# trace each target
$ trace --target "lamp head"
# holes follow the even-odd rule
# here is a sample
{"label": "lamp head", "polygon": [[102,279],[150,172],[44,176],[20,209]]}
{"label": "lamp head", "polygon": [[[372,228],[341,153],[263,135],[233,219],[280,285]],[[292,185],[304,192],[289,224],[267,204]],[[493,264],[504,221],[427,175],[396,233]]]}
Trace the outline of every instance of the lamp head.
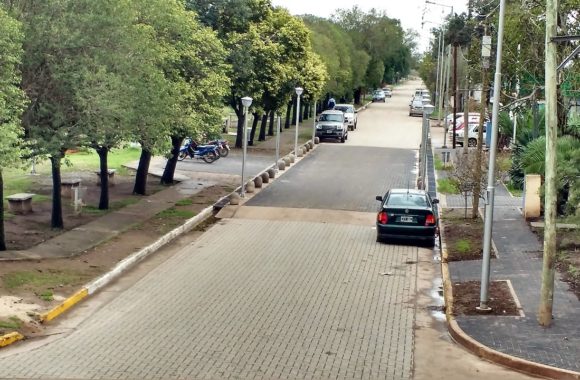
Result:
{"label": "lamp head", "polygon": [[296,87],[295,89],[297,96],[300,96],[303,92],[303,88],[300,87]]}
{"label": "lamp head", "polygon": [[253,99],[250,97],[244,97],[241,99],[243,107],[249,108],[251,106]]}
{"label": "lamp head", "polygon": [[429,104],[425,104],[424,106],[423,104],[423,110],[426,115],[429,115],[433,113],[435,107],[433,105]]}

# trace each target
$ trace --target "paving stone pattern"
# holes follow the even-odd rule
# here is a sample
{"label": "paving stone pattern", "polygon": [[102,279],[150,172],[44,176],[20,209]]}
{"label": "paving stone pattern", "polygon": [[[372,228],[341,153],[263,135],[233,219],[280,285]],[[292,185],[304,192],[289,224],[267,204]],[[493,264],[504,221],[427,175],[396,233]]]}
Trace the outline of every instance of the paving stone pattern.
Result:
{"label": "paving stone pattern", "polygon": [[374,243],[374,230],[367,226],[296,222],[278,222],[234,219],[219,222],[198,240],[178,253],[86,320],[80,329],[46,346],[0,359],[0,378],[101,379],[231,379],[410,379],[412,365],[415,280],[418,248]]}
{"label": "paving stone pattern", "polygon": [[375,212],[378,206],[375,196],[384,194],[387,189],[397,187],[415,187],[416,178],[415,167],[415,152],[410,150],[352,146],[337,144],[323,144],[301,161],[289,172],[246,203],[251,206],[307,208]]}

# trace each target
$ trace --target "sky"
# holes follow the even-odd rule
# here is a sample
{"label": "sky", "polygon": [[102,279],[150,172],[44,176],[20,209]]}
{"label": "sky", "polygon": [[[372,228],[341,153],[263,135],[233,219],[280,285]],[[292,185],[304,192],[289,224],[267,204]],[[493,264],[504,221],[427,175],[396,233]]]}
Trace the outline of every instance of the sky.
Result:
{"label": "sky", "polygon": [[[273,5],[285,7],[294,15],[311,14],[322,17],[329,18],[337,8],[344,8],[349,9],[356,5],[366,12],[372,8],[385,11],[389,17],[400,20],[404,30],[413,29],[420,34],[420,41],[418,41],[419,51],[424,51],[428,47],[431,28],[440,24],[444,16],[450,12],[453,5],[455,13],[466,12],[467,6],[467,0],[428,0],[433,2],[446,5],[446,6],[426,4],[424,0],[272,0]],[[426,22],[422,27],[422,21]]]}

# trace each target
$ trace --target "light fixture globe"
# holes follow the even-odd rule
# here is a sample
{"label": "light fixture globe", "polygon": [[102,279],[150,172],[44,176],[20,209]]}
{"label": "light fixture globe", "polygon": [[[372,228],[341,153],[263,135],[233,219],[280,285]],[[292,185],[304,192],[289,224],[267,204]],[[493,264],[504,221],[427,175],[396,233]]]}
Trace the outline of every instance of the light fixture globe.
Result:
{"label": "light fixture globe", "polygon": [[251,106],[253,99],[250,97],[244,97],[241,99],[243,107],[249,108]]}
{"label": "light fixture globe", "polygon": [[433,105],[429,104],[425,104],[424,106],[423,104],[423,110],[426,115],[431,115],[433,112],[435,107]]}
{"label": "light fixture globe", "polygon": [[296,87],[295,89],[297,96],[300,96],[303,92],[304,91],[303,88],[299,87]]}

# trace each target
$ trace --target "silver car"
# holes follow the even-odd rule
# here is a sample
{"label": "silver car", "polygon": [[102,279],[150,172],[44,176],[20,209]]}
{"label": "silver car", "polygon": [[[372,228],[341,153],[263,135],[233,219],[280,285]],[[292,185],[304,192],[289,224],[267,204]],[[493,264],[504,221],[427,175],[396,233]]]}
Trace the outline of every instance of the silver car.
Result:
{"label": "silver car", "polygon": [[348,129],[351,131],[357,128],[357,112],[352,104],[337,104],[334,108],[335,110],[339,110],[343,112],[344,113],[345,121],[346,121],[348,125]]}
{"label": "silver car", "polygon": [[321,140],[326,139],[338,139],[343,144],[348,137],[348,125],[345,120],[344,113],[338,110],[327,110],[320,114],[316,126],[315,136]]}

